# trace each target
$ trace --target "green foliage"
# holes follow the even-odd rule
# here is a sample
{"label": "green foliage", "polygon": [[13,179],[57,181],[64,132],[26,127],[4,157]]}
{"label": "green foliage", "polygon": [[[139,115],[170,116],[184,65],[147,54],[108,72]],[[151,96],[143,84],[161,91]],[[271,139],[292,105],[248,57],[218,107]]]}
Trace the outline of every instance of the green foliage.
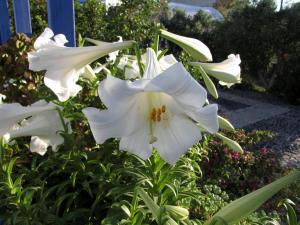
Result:
{"label": "green foliage", "polygon": [[266,0],[260,1],[257,5],[247,6],[242,10],[232,13],[228,20],[219,24],[212,34],[211,38],[212,42],[211,46],[215,54],[217,60],[221,60],[227,57],[228,52],[237,53],[241,54],[242,64],[242,71],[243,77],[248,77],[255,82],[276,94],[284,97],[291,101],[296,102],[300,98],[299,87],[299,65],[295,62],[299,61],[300,50],[299,45],[299,26],[300,22],[299,10],[299,6],[296,5],[291,8],[276,12],[274,2]]}
{"label": "green foliage", "polygon": [[289,199],[284,199],[277,205],[279,206],[283,206],[285,208],[286,212],[286,223],[289,225],[298,225],[300,223],[300,219],[297,218],[297,215],[293,207],[294,205],[295,207],[295,203]]}
{"label": "green foliage", "polygon": [[250,1],[248,0],[217,0],[214,4],[214,6],[217,10],[221,12],[224,17],[227,17],[230,13],[235,11],[240,10],[246,6],[249,5]]}
{"label": "green foliage", "polygon": [[[44,157],[37,156],[32,154],[26,159],[15,156],[11,157],[7,155],[7,148],[16,149],[18,144],[12,147],[1,145],[1,168],[0,175],[1,181],[0,196],[1,202],[0,207],[1,217],[5,219],[6,224],[24,224],[24,220],[28,224],[99,224],[100,220],[104,224],[122,224],[131,224],[138,219],[142,224],[151,223],[152,217],[147,208],[151,209],[147,203],[143,204],[144,198],[137,196],[136,188],[144,188],[149,196],[162,209],[166,208],[170,210],[170,205],[190,208],[191,202],[199,201],[203,195],[196,187],[197,171],[193,169],[193,161],[188,158],[184,158],[174,166],[167,165],[156,153],[149,160],[145,161],[117,150],[117,142],[111,141],[101,146],[95,146],[92,151],[85,149],[81,150],[76,146],[66,143],[63,149],[56,153],[49,153]],[[28,151],[28,147],[23,146],[21,151]]]}
{"label": "green foliage", "polygon": [[[210,16],[202,12],[198,12],[195,17],[188,17],[183,11],[176,11],[171,18],[166,17],[161,19],[163,25],[171,32],[190,37],[196,38],[207,44],[214,54],[214,61],[218,62],[226,59],[229,53],[241,54],[242,79],[244,87],[249,86],[255,89],[260,86],[264,89],[295,103],[299,103],[300,95],[299,91],[300,77],[298,75],[300,70],[298,61],[300,56],[299,37],[299,30],[300,18],[299,14],[300,4],[296,4],[292,7],[276,12],[276,6],[273,0],[268,0],[258,1],[258,3],[249,5],[246,1],[229,1],[223,0],[216,3],[217,7],[225,14],[229,14],[223,22],[214,21]],[[176,46],[170,44],[171,50],[179,55],[180,49]]]}
{"label": "green foliage", "polygon": [[[116,41],[118,40],[117,36],[122,36],[124,40],[135,40],[141,43],[145,44],[153,38],[157,31],[156,24],[158,24],[160,15],[166,10],[166,1],[146,0],[141,1],[137,0],[124,0],[120,6],[114,7],[110,7],[107,11],[104,2],[97,0],[88,0],[81,5],[78,0],[75,1],[75,26],[77,35],[81,33],[81,36],[106,41]],[[33,36],[38,36],[47,26],[47,4],[46,0],[30,0],[31,8]]]}
{"label": "green foliage", "polygon": [[193,213],[195,217],[200,218],[203,220],[207,220],[211,218],[213,214],[214,214],[222,208],[228,203],[229,199],[229,195],[218,186],[216,185],[204,185],[201,189],[204,195],[201,199],[199,206],[195,206],[195,207],[192,212]]}
{"label": "green foliage", "polygon": [[207,160],[201,161],[200,166],[204,174],[201,179],[201,183],[206,184],[215,184],[219,186],[229,194],[232,198],[240,197],[263,186],[264,184],[269,183],[278,177],[278,174],[282,174],[284,172],[284,168],[280,167],[280,163],[272,150],[264,147],[258,150],[252,146],[260,142],[262,142],[271,137],[270,132],[256,131],[249,133],[247,133],[241,129],[233,134],[226,133],[227,136],[236,141],[243,147],[245,153],[238,153],[231,150],[221,142],[210,137],[204,144],[204,148],[207,149]]}
{"label": "green foliage", "polygon": [[[45,99],[64,107],[63,116],[69,119],[72,125],[73,134],[61,133],[65,140],[64,145],[56,152],[48,151],[44,157],[29,152],[28,138],[21,138],[9,144],[0,143],[0,218],[5,220],[6,224],[44,224],[72,224],[76,225],[87,224],[102,224],[106,225],[137,224],[143,225],[158,224],[201,224],[238,195],[261,186],[275,178],[275,173],[282,173],[281,168],[275,170],[273,155],[264,152],[256,153],[245,152],[242,156],[227,150],[222,144],[213,142],[211,138],[204,135],[203,139],[204,145],[197,144],[173,166],[165,163],[156,152],[147,160],[143,160],[133,155],[118,150],[118,141],[110,139],[101,145],[96,145],[86,120],[80,111],[87,106],[93,106],[103,109],[104,105],[98,100],[97,89],[100,80],[104,79],[105,73],[101,72],[96,80],[91,82],[83,80],[78,81],[83,88],[77,96],[65,102],[58,102],[53,94],[41,84],[41,73],[30,72],[30,76],[25,75],[28,71],[25,51],[31,51],[33,41],[20,34],[6,45],[1,46],[1,78],[1,88],[11,87],[11,90],[0,89],[0,93],[7,95],[7,102],[20,102],[27,105],[38,99]],[[271,134],[258,131],[251,135],[246,135],[241,131],[232,135],[226,134],[242,144],[244,149]],[[138,32],[129,32],[124,24],[122,31],[125,38],[136,38],[141,41],[146,41],[153,33],[155,29],[146,31],[140,37]],[[83,6],[86,10],[95,15],[102,15],[103,5],[93,5],[91,0]],[[120,23],[124,15],[121,7],[116,7],[103,16],[116,15],[115,23]],[[123,76],[113,64],[107,66],[115,77]],[[132,25],[135,20],[143,20],[139,11],[136,17],[128,18],[127,22]],[[102,36],[107,40],[113,40],[113,31]],[[255,183],[247,183],[242,186],[241,180],[245,179],[250,181],[253,176]],[[101,35],[97,30],[85,29],[92,35]],[[35,86],[35,92],[30,92],[29,85],[31,81]],[[87,25],[88,17],[82,20],[83,27]],[[134,6],[129,2],[124,2],[129,8]],[[149,26],[143,22],[141,30]],[[9,82],[10,77],[19,77],[13,81]],[[264,174],[263,180],[256,174]],[[142,9],[138,8],[141,13],[147,14]],[[103,29],[114,29],[103,26]],[[39,23],[43,25],[42,18]]]}
{"label": "green foliage", "polygon": [[121,5],[116,7],[112,7],[108,10],[106,18],[107,27],[106,32],[106,39],[111,41],[116,39],[116,35],[122,36],[124,40],[129,40],[129,39],[137,41],[141,44],[145,45],[145,44],[150,42],[154,37],[157,31],[157,25],[159,22],[159,16],[166,8],[166,1],[162,0],[161,1],[153,0],[123,0]]}
{"label": "green foliage", "polygon": [[[85,4],[80,4],[79,1],[74,1],[75,3],[75,25],[76,33],[81,35],[83,37],[87,37],[100,40],[106,40],[107,36],[105,35],[107,23],[105,19],[106,13],[105,4],[102,3],[102,1],[94,0],[89,0],[84,3]],[[114,34],[113,38],[116,40],[116,35],[118,34]]]}
{"label": "green foliage", "polygon": [[[200,11],[193,17],[188,17],[184,11],[176,10],[171,18],[166,16],[161,18],[161,22],[163,26],[167,28],[167,30],[173,33],[181,35],[198,39],[202,41],[208,39],[209,39],[209,33],[214,27],[216,23],[210,15],[206,13]],[[170,51],[175,55],[179,55],[181,49],[176,45],[168,42]]]}
{"label": "green foliage", "polygon": [[48,27],[47,16],[47,1],[45,0],[30,0],[30,5],[31,19],[33,34],[33,36],[37,36],[43,32],[45,27]]}

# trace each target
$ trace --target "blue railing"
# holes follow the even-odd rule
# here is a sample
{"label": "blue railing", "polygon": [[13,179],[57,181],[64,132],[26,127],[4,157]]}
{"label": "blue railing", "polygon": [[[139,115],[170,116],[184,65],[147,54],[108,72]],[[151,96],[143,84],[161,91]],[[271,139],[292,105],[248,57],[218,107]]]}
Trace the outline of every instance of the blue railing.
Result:
{"label": "blue railing", "polygon": [[[14,21],[16,33],[24,33],[31,37],[32,33],[31,20],[30,11],[30,7],[29,0],[13,0],[13,6],[8,5],[7,0],[0,0],[0,44],[6,43],[11,36],[10,26],[11,21],[9,17],[9,7],[13,7],[14,17]],[[60,33],[65,34],[69,42],[68,42],[67,46],[71,47],[76,45],[75,30],[74,4],[73,0],[47,0],[48,14],[48,25],[56,34]]]}

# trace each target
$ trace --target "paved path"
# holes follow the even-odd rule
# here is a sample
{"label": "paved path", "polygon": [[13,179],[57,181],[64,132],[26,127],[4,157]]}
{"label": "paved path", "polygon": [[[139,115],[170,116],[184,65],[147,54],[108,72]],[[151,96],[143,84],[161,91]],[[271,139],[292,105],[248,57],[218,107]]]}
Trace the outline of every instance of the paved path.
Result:
{"label": "paved path", "polygon": [[286,104],[276,98],[263,94],[248,91],[234,90],[227,90],[219,92],[220,99],[216,102],[219,104],[219,111],[229,119],[236,128],[243,128],[247,130],[260,129],[268,130],[272,131],[275,135],[274,139],[263,144],[266,146],[271,148],[276,151],[281,159],[282,164],[287,166],[300,168],[300,107],[298,107]]}

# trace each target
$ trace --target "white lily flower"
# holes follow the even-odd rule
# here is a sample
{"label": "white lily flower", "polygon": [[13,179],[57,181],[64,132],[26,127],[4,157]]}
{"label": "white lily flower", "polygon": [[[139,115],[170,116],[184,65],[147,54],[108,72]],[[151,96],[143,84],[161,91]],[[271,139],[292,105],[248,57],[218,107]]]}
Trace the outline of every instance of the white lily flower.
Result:
{"label": "white lily flower", "polygon": [[35,152],[43,156],[46,153],[48,146],[52,146],[52,151],[56,151],[58,146],[62,144],[64,140],[58,132],[64,130],[64,128],[57,110],[52,110],[50,111],[45,111],[33,116],[27,120],[24,121],[20,126],[16,126],[4,135],[4,139],[7,141],[18,137],[31,136],[30,149],[31,152]]}
{"label": "white lily flower", "polygon": [[107,10],[111,7],[117,6],[122,4],[122,1],[120,0],[105,0],[106,10]]}
{"label": "white lily flower", "polygon": [[202,42],[196,39],[178,35],[164,30],[160,30],[161,32],[161,36],[176,44],[189,54],[196,60],[207,61],[212,61],[212,55],[209,48]]}
{"label": "white lily flower", "polygon": [[201,139],[201,132],[197,123],[207,131],[213,133],[218,132],[217,105],[214,104],[203,107],[207,98],[207,94],[205,90],[185,69],[181,63],[177,63],[163,71],[158,61],[155,53],[153,49],[147,49],[147,56],[146,69],[143,78],[133,82],[121,80],[112,76],[108,75],[106,79],[99,84],[99,96],[108,109],[101,111],[95,108],[86,108],[82,111],[88,119],[92,132],[97,143],[101,144],[109,138],[121,138],[120,143],[120,149],[128,151],[137,155],[144,159],[150,157],[153,147],[157,149],[163,159],[172,164],[194,144]]}
{"label": "white lily flower", "polygon": [[218,82],[222,85],[226,85],[230,87],[232,85],[236,83],[240,83],[241,81],[240,75],[241,71],[240,65],[241,61],[240,56],[238,55],[230,54],[227,59],[219,63],[209,63],[193,62],[189,64],[196,66],[200,66],[204,69],[207,74],[216,78],[221,82]]}
{"label": "white lily flower", "polygon": [[[116,66],[119,68],[125,71],[124,72],[125,79],[132,79],[141,78],[139,69],[138,62],[136,58],[136,56],[130,55],[125,55],[121,57],[118,65]],[[143,59],[143,56],[142,57]]]}
{"label": "white lily flower", "polygon": [[4,135],[6,133],[23,120],[34,115],[47,111],[51,110],[55,110],[57,106],[53,104],[49,104],[43,101],[39,101],[39,102],[27,107],[22,106],[18,103],[4,104],[6,103],[4,103],[0,105],[0,136]]}
{"label": "white lily flower", "polygon": [[97,63],[97,66],[94,70],[95,73],[100,73],[102,71],[106,74],[111,74],[111,71],[110,70],[106,68],[107,64],[101,65],[103,64]]}
{"label": "white lily flower", "polygon": [[96,79],[95,71],[94,71],[90,65],[88,65],[83,68],[81,73],[82,77],[91,81],[95,79]]}
{"label": "white lily flower", "polygon": [[[123,69],[124,69],[124,74],[126,79],[132,79],[141,78],[139,69],[138,62],[135,56],[131,56],[125,55],[120,59],[119,65],[118,63],[118,68]],[[171,54],[161,57],[162,58],[158,61],[161,69],[163,71],[167,69],[174,64],[178,62],[175,57]],[[143,55],[142,56],[142,63],[146,64],[146,54],[145,54]]]}
{"label": "white lily flower", "polygon": [[[109,55],[108,62],[112,62],[110,63],[114,64],[119,53],[119,50],[108,54]],[[118,42],[123,42],[123,38],[120,36],[117,37],[119,38]]]}
{"label": "white lily flower", "polygon": [[[35,51],[36,50],[38,50],[46,48],[55,47],[64,47],[64,46],[68,41],[65,36],[65,35],[62,34],[54,35],[53,31],[49,28],[45,28],[44,32],[37,38],[34,44]],[[53,38],[54,40],[51,39]]]}
{"label": "white lily flower", "polygon": [[[119,50],[112,52],[108,54],[109,57],[107,58],[107,62],[109,62],[113,64],[114,64],[115,61],[119,53]],[[86,38],[84,39],[96,45],[100,46],[105,44],[109,44],[109,42],[105,42],[97,40],[95,40],[90,38]],[[117,36],[119,40],[116,42],[123,42],[123,38],[121,36]],[[116,43],[115,41],[114,43]]]}
{"label": "white lily flower", "polygon": [[36,71],[47,70],[44,80],[46,86],[50,88],[58,97],[60,101],[65,101],[71,97],[76,95],[81,89],[81,87],[75,83],[79,80],[79,75],[84,71],[83,68],[90,63],[103,56],[115,51],[131,46],[133,42],[129,41],[125,42],[107,43],[98,46],[80,47],[63,47],[66,40],[63,35],[58,35],[54,36],[54,41],[50,39],[53,33],[50,29],[46,29],[42,35],[37,39],[37,43],[35,43],[36,51],[30,52],[28,53],[29,67],[31,70]]}

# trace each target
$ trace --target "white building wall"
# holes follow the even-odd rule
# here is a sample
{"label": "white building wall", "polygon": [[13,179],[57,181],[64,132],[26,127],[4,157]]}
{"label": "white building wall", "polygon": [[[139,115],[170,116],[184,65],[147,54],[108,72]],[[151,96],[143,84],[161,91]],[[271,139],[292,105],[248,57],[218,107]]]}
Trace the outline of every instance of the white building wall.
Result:
{"label": "white building wall", "polygon": [[217,0],[169,0],[169,2],[180,3],[184,4],[193,5],[204,7],[212,7],[213,5],[216,1]]}

